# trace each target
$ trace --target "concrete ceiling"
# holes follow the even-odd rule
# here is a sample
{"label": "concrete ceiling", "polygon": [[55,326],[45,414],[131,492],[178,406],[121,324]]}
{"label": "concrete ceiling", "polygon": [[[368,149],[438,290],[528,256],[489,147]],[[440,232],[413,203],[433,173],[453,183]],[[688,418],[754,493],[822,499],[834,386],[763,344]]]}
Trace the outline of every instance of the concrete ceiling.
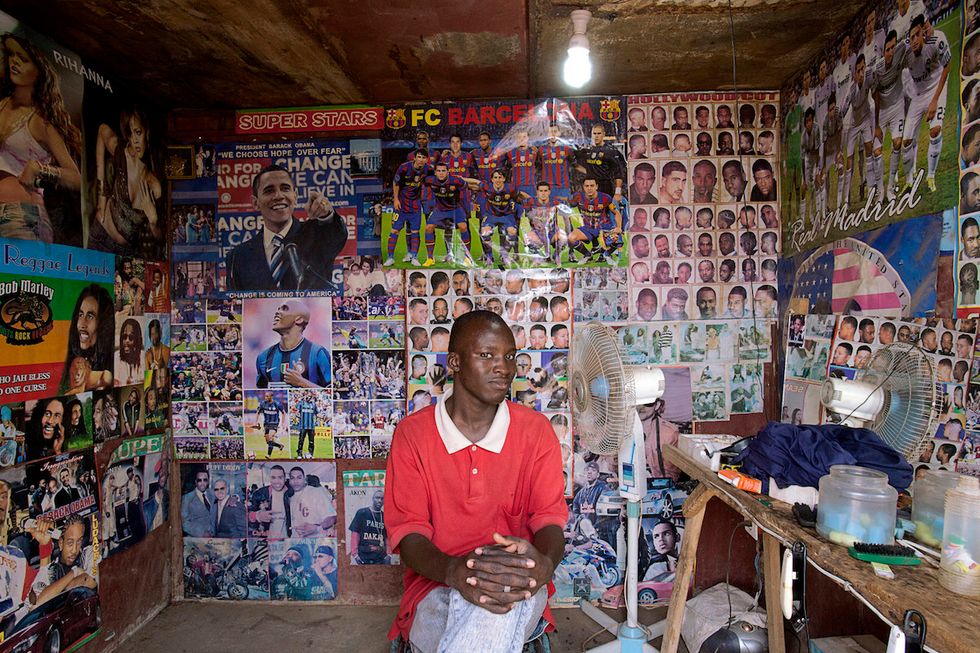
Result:
{"label": "concrete ceiling", "polygon": [[[589,28],[595,73],[584,93],[634,93],[732,88],[731,41],[728,0],[459,0],[440,2],[381,0],[1,0],[1,8],[81,55],[88,64],[173,107],[206,109],[490,97],[529,97],[571,94],[560,78],[560,67],[571,31],[568,13],[575,8],[590,8],[594,16]],[[820,49],[867,3],[844,0],[732,0],[738,61],[738,85],[742,88],[776,88]]]}

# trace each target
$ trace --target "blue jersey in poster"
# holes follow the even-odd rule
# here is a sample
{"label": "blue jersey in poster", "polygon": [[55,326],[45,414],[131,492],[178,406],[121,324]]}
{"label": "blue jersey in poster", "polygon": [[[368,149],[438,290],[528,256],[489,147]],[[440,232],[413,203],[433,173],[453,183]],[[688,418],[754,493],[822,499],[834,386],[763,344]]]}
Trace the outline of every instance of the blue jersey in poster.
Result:
{"label": "blue jersey in poster", "polygon": [[319,387],[324,387],[330,382],[331,372],[329,355],[325,348],[304,338],[301,343],[292,349],[284,352],[278,343],[262,351],[256,359],[257,377],[257,386],[261,388],[272,387],[280,387],[286,385],[286,373],[291,369],[298,371],[302,377]]}

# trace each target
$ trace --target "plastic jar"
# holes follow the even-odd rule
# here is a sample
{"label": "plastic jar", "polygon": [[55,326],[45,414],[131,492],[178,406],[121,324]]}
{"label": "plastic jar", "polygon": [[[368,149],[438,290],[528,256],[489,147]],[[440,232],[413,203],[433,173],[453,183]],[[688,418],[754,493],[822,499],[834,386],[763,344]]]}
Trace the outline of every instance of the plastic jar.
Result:
{"label": "plastic jar", "polygon": [[819,483],[819,502],[817,528],[820,535],[834,543],[849,546],[856,542],[883,544],[894,544],[898,492],[888,484],[888,476],[882,472],[857,466],[835,465],[830,467],[830,474],[823,476]]}
{"label": "plastic jar", "polygon": [[940,565],[938,576],[940,584],[951,591],[965,595],[975,596],[980,595],[980,527],[980,479],[963,475],[956,487],[947,491],[945,498],[945,518]]}
{"label": "plastic jar", "polygon": [[913,488],[913,502],[911,515],[916,527],[914,534],[915,539],[927,545],[938,549],[942,543],[945,507],[945,498],[947,490],[957,487],[961,474],[954,472],[942,470],[928,470],[922,479],[915,481]]}

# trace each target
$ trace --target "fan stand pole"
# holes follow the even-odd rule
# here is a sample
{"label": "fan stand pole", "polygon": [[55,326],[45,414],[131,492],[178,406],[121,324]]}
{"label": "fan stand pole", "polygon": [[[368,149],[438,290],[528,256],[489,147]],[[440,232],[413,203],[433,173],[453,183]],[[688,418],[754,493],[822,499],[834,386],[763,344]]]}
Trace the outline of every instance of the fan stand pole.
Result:
{"label": "fan stand pole", "polygon": [[[619,455],[620,481],[624,483],[628,476],[634,479],[633,485],[626,489],[621,488],[621,492],[627,500],[625,507],[627,514],[627,560],[624,596],[626,602],[627,620],[619,624],[586,601],[579,602],[583,612],[617,637],[617,639],[592,649],[587,653],[660,653],[646,641],[661,636],[666,629],[666,619],[646,627],[639,624],[637,617],[638,603],[638,558],[642,501],[646,491],[646,467],[643,426],[634,410],[632,436],[623,442]],[[631,472],[624,471],[624,464]]]}

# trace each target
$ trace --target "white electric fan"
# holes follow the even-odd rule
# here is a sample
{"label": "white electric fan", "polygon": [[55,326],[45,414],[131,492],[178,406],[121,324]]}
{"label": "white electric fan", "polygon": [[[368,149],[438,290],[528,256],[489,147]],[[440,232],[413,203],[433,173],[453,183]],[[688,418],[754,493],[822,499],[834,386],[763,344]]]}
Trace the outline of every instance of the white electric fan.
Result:
{"label": "white electric fan", "polygon": [[829,377],[822,387],[822,404],[827,411],[837,416],[842,424],[852,427],[870,429],[909,461],[915,461],[924,445],[932,436],[932,426],[941,409],[941,397],[937,396],[933,365],[928,355],[915,344],[896,343],[878,350],[871,358],[866,369],[860,372],[854,381]]}
{"label": "white electric fan", "polygon": [[576,330],[571,356],[571,390],[575,432],[583,446],[593,453],[604,456],[618,455],[619,493],[626,500],[627,520],[627,568],[624,592],[627,609],[627,620],[620,625],[586,601],[579,603],[585,613],[616,636],[616,640],[592,649],[591,653],[620,651],[626,653],[657,652],[647,641],[664,634],[665,621],[644,628],[637,620],[638,543],[642,502],[647,492],[647,478],[643,428],[635,407],[651,403],[662,396],[665,390],[665,376],[659,368],[624,364],[614,332],[601,323],[592,322]]}

